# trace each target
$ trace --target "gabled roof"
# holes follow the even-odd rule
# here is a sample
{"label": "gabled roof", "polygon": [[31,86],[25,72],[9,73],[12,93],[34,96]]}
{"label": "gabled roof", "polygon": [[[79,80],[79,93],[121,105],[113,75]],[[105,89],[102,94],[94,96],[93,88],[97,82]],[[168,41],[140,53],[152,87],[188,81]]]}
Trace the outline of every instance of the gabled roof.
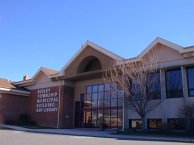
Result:
{"label": "gabled roof", "polygon": [[35,82],[34,80],[39,74],[40,73],[42,72],[49,78],[53,77],[51,76],[57,74],[57,71],[49,68],[44,67],[40,67],[38,70],[31,79],[27,80],[25,80],[13,83],[16,85],[25,84],[31,84]]}
{"label": "gabled roof", "polygon": [[179,52],[180,53],[184,52],[183,51],[183,47],[171,42],[166,40],[159,37],[158,37],[153,41],[145,48],[143,52],[140,53],[137,57],[137,58],[141,58],[152,49],[155,45],[159,43],[169,47]]}
{"label": "gabled roof", "polygon": [[89,46],[93,48],[94,49],[95,49],[100,52],[112,58],[117,61],[125,59],[122,57],[117,55],[112,52],[111,52],[100,46],[92,42],[88,41],[87,40],[85,44],[84,42],[84,44],[77,52],[68,62],[59,72],[58,74],[61,75],[63,75],[64,70],[76,59],[79,54],[87,48],[87,46]]}
{"label": "gabled roof", "polygon": [[40,67],[39,69],[31,79],[32,80],[33,80],[37,77],[40,72],[42,72],[49,78],[51,78],[51,75],[53,75],[57,73],[58,72],[54,70],[49,68],[44,67]]}

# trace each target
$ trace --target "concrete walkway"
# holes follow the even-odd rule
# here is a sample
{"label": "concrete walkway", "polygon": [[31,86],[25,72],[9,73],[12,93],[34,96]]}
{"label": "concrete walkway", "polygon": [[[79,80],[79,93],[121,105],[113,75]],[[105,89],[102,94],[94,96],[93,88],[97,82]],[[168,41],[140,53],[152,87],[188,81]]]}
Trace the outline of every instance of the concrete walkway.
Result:
{"label": "concrete walkway", "polygon": [[114,138],[122,140],[122,139],[127,140],[143,140],[156,141],[173,142],[181,142],[194,143],[194,139],[190,138],[182,138],[168,137],[150,136],[146,136],[128,135],[123,135],[113,134],[117,131],[112,130],[106,131],[101,131],[90,129],[32,129],[15,126],[9,125],[0,124],[0,127],[5,128],[21,131],[31,132],[40,133],[58,134],[63,135],[69,135],[82,136],[97,137],[110,138]]}

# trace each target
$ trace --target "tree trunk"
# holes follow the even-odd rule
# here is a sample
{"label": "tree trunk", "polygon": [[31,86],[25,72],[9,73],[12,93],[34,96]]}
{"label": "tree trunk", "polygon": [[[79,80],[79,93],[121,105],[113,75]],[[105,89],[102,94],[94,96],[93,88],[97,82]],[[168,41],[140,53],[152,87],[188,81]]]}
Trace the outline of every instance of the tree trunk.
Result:
{"label": "tree trunk", "polygon": [[147,128],[147,123],[146,116],[142,116],[142,129],[144,132]]}
{"label": "tree trunk", "polygon": [[190,117],[186,117],[185,119],[186,123],[186,132],[191,132],[192,128],[191,130],[191,118]]}

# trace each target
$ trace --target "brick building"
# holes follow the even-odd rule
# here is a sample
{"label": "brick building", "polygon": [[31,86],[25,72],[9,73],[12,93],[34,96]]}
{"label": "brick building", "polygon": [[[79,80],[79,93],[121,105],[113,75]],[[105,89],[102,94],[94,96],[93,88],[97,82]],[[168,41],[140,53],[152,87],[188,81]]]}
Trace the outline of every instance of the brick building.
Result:
{"label": "brick building", "polygon": [[[178,111],[185,101],[194,102],[194,46],[183,47],[168,41],[161,38],[156,38],[143,52],[136,57],[131,59],[125,59],[91,42],[87,41],[62,69],[58,71],[42,67],[41,67],[31,79],[25,77],[24,80],[17,82],[11,82],[1,79],[0,82],[1,87],[0,92],[0,106],[1,120],[8,120],[17,119],[20,113],[26,113],[30,115],[31,119],[39,125],[57,128],[91,127],[98,127],[98,119],[101,118],[106,122],[106,126],[112,128],[120,127],[121,128],[133,128],[137,123],[141,123],[140,117],[134,112],[128,109],[119,98],[119,96],[115,95],[112,89],[113,84],[106,82],[102,79],[102,73],[116,61],[136,61],[146,55],[151,49],[155,48],[159,59],[158,68],[160,78],[159,83],[161,86],[160,88],[166,91],[160,91],[161,97],[164,101],[147,116],[147,128],[159,128],[158,124],[165,122],[174,129],[179,129],[180,125],[184,122],[184,118],[182,118],[178,115]],[[169,81],[175,76],[179,85],[178,90],[174,90],[181,92],[177,96],[170,95]]]}

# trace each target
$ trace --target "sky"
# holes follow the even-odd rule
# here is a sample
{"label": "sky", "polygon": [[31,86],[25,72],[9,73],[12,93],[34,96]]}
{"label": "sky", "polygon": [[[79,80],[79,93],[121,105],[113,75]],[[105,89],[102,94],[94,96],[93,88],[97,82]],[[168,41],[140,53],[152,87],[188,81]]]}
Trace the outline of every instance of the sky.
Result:
{"label": "sky", "polygon": [[40,67],[47,67],[58,71],[66,64],[87,40],[89,40],[125,58],[135,57],[145,49],[156,37],[160,37],[175,43],[184,47],[194,45],[194,0],[0,0],[0,77],[15,81],[23,80],[22,79],[24,75],[28,75],[32,77],[37,72]]}

